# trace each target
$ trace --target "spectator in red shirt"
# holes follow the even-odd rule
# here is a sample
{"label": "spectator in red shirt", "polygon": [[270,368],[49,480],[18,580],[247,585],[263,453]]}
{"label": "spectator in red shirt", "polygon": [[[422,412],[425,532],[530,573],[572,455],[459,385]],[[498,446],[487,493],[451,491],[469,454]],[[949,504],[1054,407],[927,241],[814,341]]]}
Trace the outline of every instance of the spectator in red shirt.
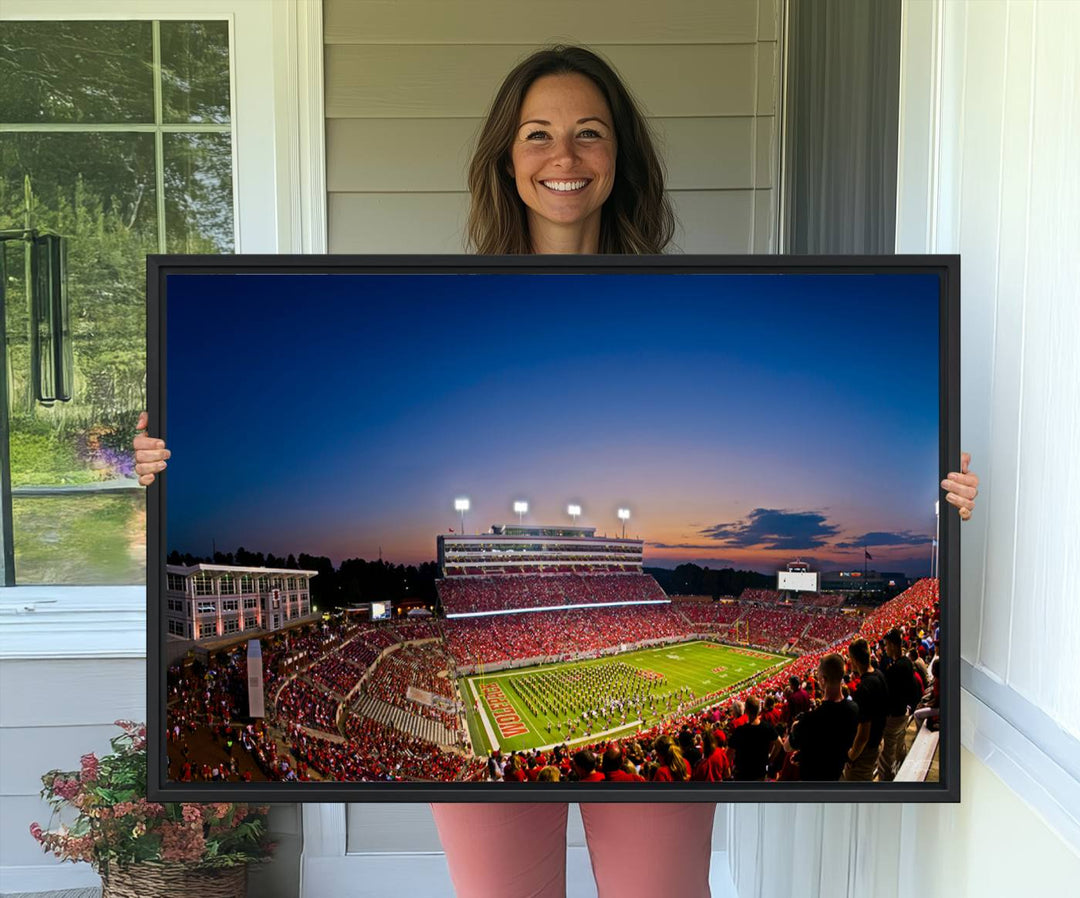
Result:
{"label": "spectator in red shirt", "polygon": [[653,778],[653,782],[679,782],[689,780],[690,775],[689,767],[682,755],[677,743],[669,735],[663,735],[658,738],[654,744],[654,749],[660,764]]}
{"label": "spectator in red shirt", "polygon": [[611,743],[602,755],[601,767],[605,780],[612,782],[645,782],[645,778],[635,772],[632,763],[625,757],[617,744]]}
{"label": "spectator in red shirt", "polygon": [[705,725],[702,729],[702,758],[693,770],[692,780],[714,782],[731,778],[732,772],[730,760],[725,749],[718,744],[716,735],[711,727]]}
{"label": "spectator in red shirt", "polygon": [[605,780],[604,774],[596,769],[596,759],[592,752],[582,749],[574,754],[572,760],[573,768],[579,782],[588,783],[600,782]]}
{"label": "spectator in red shirt", "polygon": [[810,710],[812,705],[809,694],[803,689],[800,679],[793,675],[789,680],[790,690],[787,696],[787,722],[791,723],[801,714]]}

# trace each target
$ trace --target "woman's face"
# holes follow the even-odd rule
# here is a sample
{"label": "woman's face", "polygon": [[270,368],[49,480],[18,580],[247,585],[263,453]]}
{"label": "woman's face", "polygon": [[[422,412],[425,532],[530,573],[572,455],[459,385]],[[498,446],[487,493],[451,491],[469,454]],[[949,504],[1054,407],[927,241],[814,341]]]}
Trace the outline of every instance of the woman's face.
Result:
{"label": "woman's face", "polygon": [[598,224],[601,209],[611,192],[615,176],[616,145],[612,115],[601,92],[589,78],[578,74],[546,75],[536,80],[526,93],[519,115],[519,124],[511,149],[512,172],[519,195],[528,209],[530,229],[552,225],[565,227],[583,225],[593,220]]}

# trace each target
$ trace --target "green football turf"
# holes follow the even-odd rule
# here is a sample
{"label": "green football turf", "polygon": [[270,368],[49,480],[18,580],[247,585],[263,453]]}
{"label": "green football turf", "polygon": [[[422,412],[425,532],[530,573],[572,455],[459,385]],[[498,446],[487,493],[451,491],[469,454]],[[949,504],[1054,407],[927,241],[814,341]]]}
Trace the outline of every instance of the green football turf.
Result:
{"label": "green football turf", "polygon": [[[677,713],[678,697],[673,698],[669,711],[665,702],[658,702],[655,714],[646,709],[642,717],[628,716],[625,728],[617,716],[610,727],[617,732],[600,737],[610,729],[605,718],[589,722],[593,735],[586,738],[581,712],[589,705],[570,699],[566,714],[550,716],[541,711],[534,697],[535,714],[525,705],[523,682],[532,687],[532,693],[552,694],[551,681],[556,679],[568,684],[586,668],[607,668],[608,672],[620,671],[624,681],[647,683],[648,679],[635,680],[635,671],[646,671],[665,676],[667,682],[653,686],[652,694],[658,695],[689,687],[696,697],[683,697],[683,714],[704,704],[704,697],[792,659],[787,657],[700,641],[692,642],[643,649],[586,661],[553,664],[461,677],[460,688],[467,705],[470,736],[477,754],[490,752],[493,732],[503,752],[567,742],[572,743],[626,735]],[[578,729],[567,739],[566,717],[573,717]],[[480,697],[480,711],[488,726],[475,711],[475,698]],[[644,724],[632,725],[633,719],[644,719]],[[589,694],[584,686],[577,687],[581,694]],[[549,718],[553,724],[550,734],[546,726]],[[512,732],[523,727],[528,731],[518,734]],[[511,735],[500,732],[501,724]],[[510,686],[515,679],[519,689]]]}

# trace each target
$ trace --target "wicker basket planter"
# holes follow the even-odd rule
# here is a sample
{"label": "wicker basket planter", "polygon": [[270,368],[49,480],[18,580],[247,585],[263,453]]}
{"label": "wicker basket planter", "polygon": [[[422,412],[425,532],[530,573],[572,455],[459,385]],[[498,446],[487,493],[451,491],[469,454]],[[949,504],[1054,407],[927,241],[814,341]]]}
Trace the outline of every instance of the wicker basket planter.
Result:
{"label": "wicker basket planter", "polygon": [[247,882],[247,865],[241,865],[213,870],[202,870],[182,864],[170,863],[147,863],[133,864],[125,869],[114,866],[106,874],[102,874],[102,898],[245,898]]}

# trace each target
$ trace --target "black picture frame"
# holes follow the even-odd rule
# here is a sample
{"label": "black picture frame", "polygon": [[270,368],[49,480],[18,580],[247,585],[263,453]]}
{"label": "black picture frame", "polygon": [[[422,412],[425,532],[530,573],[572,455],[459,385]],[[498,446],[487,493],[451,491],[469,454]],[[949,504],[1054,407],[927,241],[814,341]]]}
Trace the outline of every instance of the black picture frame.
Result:
{"label": "black picture frame", "polygon": [[[164,664],[165,537],[168,473],[162,474],[147,493],[147,696],[149,749],[148,794],[155,801],[340,802],[509,802],[531,801],[622,802],[958,802],[960,798],[960,521],[940,490],[939,560],[942,690],[939,781],[931,783],[762,783],[610,784],[544,783],[515,788],[502,783],[365,783],[361,782],[185,783],[167,782],[167,746],[165,737],[166,675]],[[151,434],[168,440],[166,365],[166,279],[170,274],[481,273],[591,273],[782,274],[786,273],[931,274],[939,278],[939,480],[958,467],[960,455],[960,257],[956,255],[832,256],[702,255],[636,256],[294,255],[148,255],[147,264],[148,408]]]}

